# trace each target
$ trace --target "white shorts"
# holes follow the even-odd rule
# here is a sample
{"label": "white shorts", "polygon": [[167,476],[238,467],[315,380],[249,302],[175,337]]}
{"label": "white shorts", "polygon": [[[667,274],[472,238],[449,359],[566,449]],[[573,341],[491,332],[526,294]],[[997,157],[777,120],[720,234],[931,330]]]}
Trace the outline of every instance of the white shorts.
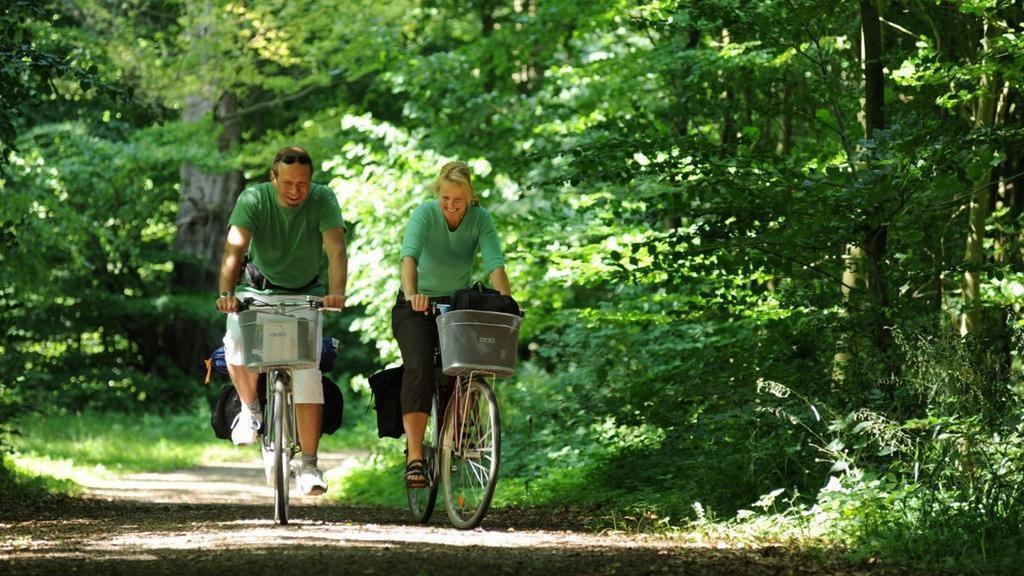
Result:
{"label": "white shorts", "polygon": [[[317,367],[308,369],[298,370],[293,371],[293,399],[296,404],[324,404],[322,381],[322,374],[319,368],[322,350],[322,326],[318,319],[319,312],[313,309],[288,312],[301,317],[306,317],[317,326],[316,343],[316,361]],[[237,314],[231,313],[227,315],[226,328],[226,333],[223,339],[226,362],[231,365],[240,367],[244,366],[242,351],[242,335]],[[297,297],[290,295],[285,296],[268,296],[259,298],[271,303],[281,301],[295,301]]]}

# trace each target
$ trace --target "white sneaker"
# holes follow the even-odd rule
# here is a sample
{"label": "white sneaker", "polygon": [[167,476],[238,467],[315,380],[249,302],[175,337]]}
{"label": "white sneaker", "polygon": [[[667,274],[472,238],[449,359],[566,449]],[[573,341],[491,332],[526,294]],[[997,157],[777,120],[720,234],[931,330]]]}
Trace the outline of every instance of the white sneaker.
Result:
{"label": "white sneaker", "polygon": [[241,410],[232,423],[232,440],[235,445],[248,445],[256,442],[261,424],[261,418],[251,413],[247,407],[243,406]]}
{"label": "white sneaker", "polygon": [[317,467],[300,467],[296,475],[296,483],[301,493],[306,496],[314,496],[321,495],[327,491],[327,484],[324,479],[321,470]]}

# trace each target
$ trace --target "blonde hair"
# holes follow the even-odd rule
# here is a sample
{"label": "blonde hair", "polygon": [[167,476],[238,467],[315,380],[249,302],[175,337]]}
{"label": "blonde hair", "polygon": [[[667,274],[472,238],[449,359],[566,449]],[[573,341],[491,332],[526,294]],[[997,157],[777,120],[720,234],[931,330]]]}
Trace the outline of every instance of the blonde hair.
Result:
{"label": "blonde hair", "polygon": [[440,187],[443,182],[446,182],[463,186],[468,190],[469,194],[468,203],[471,205],[479,205],[479,199],[476,194],[471,181],[471,172],[469,167],[466,163],[459,161],[454,161],[444,164],[441,169],[440,173],[435,183],[435,193],[440,194]]}

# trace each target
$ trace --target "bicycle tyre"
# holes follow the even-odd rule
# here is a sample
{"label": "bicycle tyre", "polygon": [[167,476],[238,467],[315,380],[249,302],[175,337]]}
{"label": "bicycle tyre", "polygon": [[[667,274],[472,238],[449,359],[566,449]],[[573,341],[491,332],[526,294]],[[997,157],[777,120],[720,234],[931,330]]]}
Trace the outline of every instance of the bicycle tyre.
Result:
{"label": "bicycle tyre", "polygon": [[289,466],[289,458],[286,452],[288,447],[284,445],[289,423],[288,423],[285,387],[278,377],[274,382],[273,405],[274,482],[275,496],[275,523],[282,525],[288,525]]}
{"label": "bicycle tyre", "polygon": [[439,478],[438,474],[440,457],[439,449],[440,443],[440,430],[438,408],[438,396],[436,390],[432,397],[431,411],[428,416],[427,426],[425,430],[423,452],[425,463],[425,470],[428,482],[427,487],[423,488],[406,488],[409,508],[418,523],[428,523],[435,507],[439,486]]}
{"label": "bicycle tyre", "polygon": [[489,508],[497,482],[500,459],[500,418],[496,398],[490,385],[478,380],[472,380],[457,404],[451,401],[446,412],[442,440],[441,474],[447,513],[453,525],[461,529],[472,529],[480,525]]}

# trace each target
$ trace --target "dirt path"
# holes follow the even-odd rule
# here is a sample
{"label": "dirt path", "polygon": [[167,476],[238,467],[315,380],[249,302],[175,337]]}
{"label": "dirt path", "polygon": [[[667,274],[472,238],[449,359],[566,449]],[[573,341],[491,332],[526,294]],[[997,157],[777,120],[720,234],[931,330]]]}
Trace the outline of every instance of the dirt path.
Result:
{"label": "dirt path", "polygon": [[[282,527],[272,524],[272,495],[257,464],[204,467],[161,474],[136,474],[114,481],[90,482],[85,498],[38,504],[30,511],[0,511],[0,574],[175,574],[354,574],[475,574],[500,575],[631,574],[756,575],[779,574],[910,574],[875,564],[854,565],[775,546],[740,548],[689,544],[682,539],[640,535],[588,533],[584,513],[513,509],[493,509],[482,530],[462,531],[449,528],[442,509],[430,525],[411,524],[404,510],[343,506],[321,498],[293,498],[291,525]],[[348,466],[353,454],[322,455],[324,467]]]}
{"label": "dirt path", "polygon": [[[131,474],[113,480],[89,479],[83,485],[87,499],[186,504],[273,504],[273,494],[266,484],[264,471],[257,461],[243,463],[234,463],[205,466],[172,472]],[[363,452],[352,451],[344,453],[322,453],[319,458],[321,467],[324,471],[352,466],[357,458],[365,456]],[[330,501],[322,498],[302,497],[292,486],[290,503],[300,506],[330,505]]]}

